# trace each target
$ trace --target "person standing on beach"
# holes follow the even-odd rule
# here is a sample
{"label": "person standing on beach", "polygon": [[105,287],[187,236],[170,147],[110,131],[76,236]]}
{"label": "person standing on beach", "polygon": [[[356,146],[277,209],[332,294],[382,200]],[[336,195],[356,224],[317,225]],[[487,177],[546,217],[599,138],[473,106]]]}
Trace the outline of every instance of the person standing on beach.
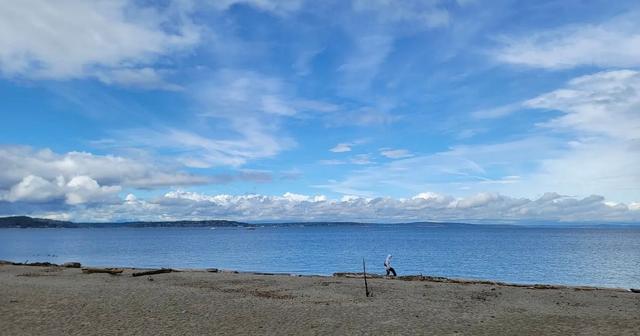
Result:
{"label": "person standing on beach", "polygon": [[389,276],[391,273],[394,277],[397,275],[395,270],[391,265],[391,261],[392,255],[389,254],[385,260],[384,264],[386,271],[386,276]]}

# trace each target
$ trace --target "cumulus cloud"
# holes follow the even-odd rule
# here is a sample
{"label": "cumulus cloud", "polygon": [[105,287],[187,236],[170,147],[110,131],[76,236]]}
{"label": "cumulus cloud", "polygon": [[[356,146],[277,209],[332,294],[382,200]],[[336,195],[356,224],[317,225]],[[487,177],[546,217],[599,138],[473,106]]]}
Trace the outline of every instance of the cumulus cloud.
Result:
{"label": "cumulus cloud", "polygon": [[149,7],[142,7],[138,3],[123,0],[109,1],[94,1],[68,0],[53,2],[41,0],[0,1],[0,73],[9,77],[44,79],[68,79],[94,77],[109,83],[165,88],[170,87],[158,73],[145,67],[162,57],[193,47],[199,40],[199,29],[186,18]]}
{"label": "cumulus cloud", "polygon": [[0,194],[3,200],[11,202],[40,202],[62,200],[69,204],[75,204],[106,200],[120,191],[121,187],[150,188],[211,183],[211,178],[163,169],[148,163],[111,155],[96,155],[84,152],[73,152],[58,154],[47,149],[39,150],[23,146],[0,146]]}
{"label": "cumulus cloud", "polygon": [[7,191],[0,190],[0,200],[12,202],[25,202],[32,203],[49,202],[58,200],[62,200],[69,205],[74,205],[88,203],[106,202],[116,199],[116,194],[121,190],[120,186],[100,186],[95,180],[88,176],[76,176],[67,182],[64,176],[59,176],[53,180],[48,180],[39,176],[29,175],[13,186]]}
{"label": "cumulus cloud", "polygon": [[633,12],[599,24],[572,25],[525,36],[504,38],[502,47],[495,51],[494,56],[502,62],[540,68],[555,69],[570,68],[578,66],[619,67],[635,67],[640,65],[640,13]]}
{"label": "cumulus cloud", "polygon": [[223,218],[245,221],[355,221],[378,222],[443,221],[460,221],[486,223],[549,221],[572,222],[628,222],[640,220],[640,213],[633,205],[619,204],[611,205],[600,196],[591,196],[583,198],[571,197],[549,192],[535,199],[515,198],[493,193],[482,193],[461,198],[430,192],[425,192],[408,199],[384,198],[366,198],[354,196],[332,199],[322,195],[307,195],[286,193],[281,196],[251,195],[212,195],[176,190],[154,199],[142,200],[130,195],[118,204],[111,204],[88,211],[81,209],[71,212],[74,220],[155,220]]}

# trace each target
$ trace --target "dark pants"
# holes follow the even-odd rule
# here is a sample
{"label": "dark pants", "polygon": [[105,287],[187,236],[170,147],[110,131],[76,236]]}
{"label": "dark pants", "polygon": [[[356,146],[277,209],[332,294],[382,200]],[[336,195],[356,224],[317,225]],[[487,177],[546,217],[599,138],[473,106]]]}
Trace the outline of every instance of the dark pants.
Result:
{"label": "dark pants", "polygon": [[396,273],[396,272],[393,267],[388,267],[390,268],[386,269],[386,274],[388,277],[391,273],[394,276],[398,275]]}

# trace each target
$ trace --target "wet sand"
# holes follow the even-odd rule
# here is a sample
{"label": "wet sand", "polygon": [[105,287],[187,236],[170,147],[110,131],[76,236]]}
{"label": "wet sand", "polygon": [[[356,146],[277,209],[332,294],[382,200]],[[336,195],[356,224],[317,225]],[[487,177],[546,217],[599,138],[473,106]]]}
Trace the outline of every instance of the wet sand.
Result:
{"label": "wet sand", "polygon": [[84,274],[77,268],[0,265],[0,335],[193,335],[226,334],[311,335],[338,334],[369,335],[392,334],[417,335],[640,335],[640,294],[615,289],[553,288],[540,288],[492,284],[423,280],[407,281],[379,278],[367,280],[374,296],[366,298],[362,279],[345,277],[306,277],[223,272],[213,273],[195,270],[137,277],[130,276],[135,270],[127,269],[120,275],[98,274]]}

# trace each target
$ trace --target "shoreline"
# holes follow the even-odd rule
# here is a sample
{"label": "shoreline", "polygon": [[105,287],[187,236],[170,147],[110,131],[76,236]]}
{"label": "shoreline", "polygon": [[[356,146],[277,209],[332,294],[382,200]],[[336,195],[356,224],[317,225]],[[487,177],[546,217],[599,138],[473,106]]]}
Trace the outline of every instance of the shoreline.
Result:
{"label": "shoreline", "polygon": [[363,281],[356,272],[332,276],[297,276],[268,273],[253,273],[219,270],[179,270],[150,275],[133,276],[150,269],[127,268],[117,275],[83,272],[81,267],[11,265],[4,262],[0,267],[0,334],[17,335],[95,335],[116,334],[139,335],[222,334],[318,335],[322,334],[467,335],[639,335],[640,295],[621,289],[585,289],[577,287],[513,286],[497,283],[422,277],[391,279],[367,276],[371,296],[366,296]]}
{"label": "shoreline", "polygon": [[[419,274],[402,275],[395,277],[389,277],[376,273],[367,273],[367,279],[383,279],[401,281],[421,281],[460,284],[476,284],[535,289],[569,289],[589,291],[592,290],[608,290],[638,293],[640,292],[640,287],[613,287],[586,285],[576,285],[554,284],[534,282],[535,283],[523,283],[484,279],[434,276]],[[284,272],[243,271],[239,270],[210,268],[167,268],[173,272],[198,272],[242,274],[251,275],[276,276],[305,277],[330,278],[363,278],[362,272],[336,272],[330,275],[318,274],[300,274]],[[82,265],[77,262],[67,262],[59,264],[48,262],[17,262],[5,260],[0,260],[0,266],[5,265],[36,267],[41,267],[96,268],[93,266]],[[101,266],[97,268],[109,268],[133,271],[144,271],[157,270],[160,268],[142,267],[114,266],[105,267]],[[76,263],[81,266],[75,267],[64,266],[66,264],[73,264]]]}

